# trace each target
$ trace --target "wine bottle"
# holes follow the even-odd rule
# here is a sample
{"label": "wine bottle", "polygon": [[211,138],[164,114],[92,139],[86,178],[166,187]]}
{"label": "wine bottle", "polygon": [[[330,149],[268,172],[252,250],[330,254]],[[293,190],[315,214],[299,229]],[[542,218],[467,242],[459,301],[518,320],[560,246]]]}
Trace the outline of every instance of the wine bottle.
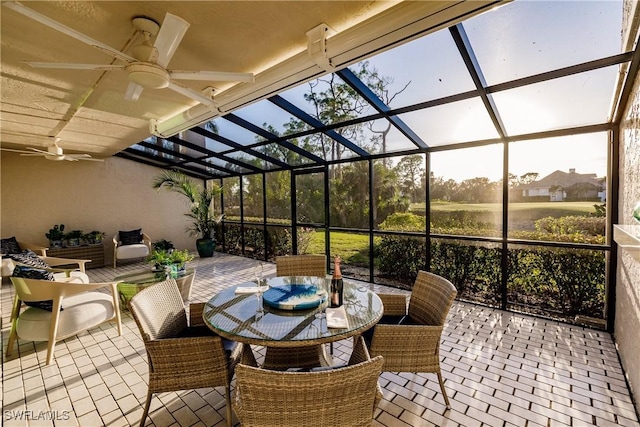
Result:
{"label": "wine bottle", "polygon": [[331,289],[330,295],[331,299],[330,304],[331,307],[338,307],[342,306],[343,302],[343,281],[341,272],[340,267],[340,257],[336,256],[334,259],[334,268],[333,275],[331,281]]}

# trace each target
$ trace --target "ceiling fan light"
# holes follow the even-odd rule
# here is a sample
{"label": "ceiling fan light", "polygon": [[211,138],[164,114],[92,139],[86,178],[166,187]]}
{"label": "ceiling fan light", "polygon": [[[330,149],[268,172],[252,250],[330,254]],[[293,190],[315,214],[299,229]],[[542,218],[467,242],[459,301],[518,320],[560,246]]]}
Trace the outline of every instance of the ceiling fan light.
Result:
{"label": "ceiling fan light", "polygon": [[128,74],[129,79],[134,82],[147,89],[159,89],[166,88],[169,84],[170,78],[168,72],[161,67],[150,63],[134,63],[129,65],[125,69]]}
{"label": "ceiling fan light", "polygon": [[139,45],[132,48],[132,56],[140,61],[145,62],[150,62],[155,63],[158,58],[158,49],[150,44],[147,40],[144,43]]}
{"label": "ceiling fan light", "polygon": [[56,144],[58,143],[54,143],[54,145],[48,147],[47,149],[48,153],[52,156],[62,156],[63,154],[63,149]]}

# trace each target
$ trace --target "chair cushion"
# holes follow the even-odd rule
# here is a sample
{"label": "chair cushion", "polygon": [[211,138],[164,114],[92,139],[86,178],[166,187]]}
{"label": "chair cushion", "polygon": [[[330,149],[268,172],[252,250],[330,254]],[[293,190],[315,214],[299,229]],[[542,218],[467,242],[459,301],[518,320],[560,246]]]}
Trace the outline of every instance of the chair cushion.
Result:
{"label": "chair cushion", "polygon": [[[66,310],[59,312],[58,338],[64,338],[93,327],[113,317],[115,313],[112,298],[109,294],[96,291],[92,291],[64,298],[62,302]],[[39,308],[29,307],[20,314],[17,323],[17,334],[22,339],[33,341],[48,341],[51,312]]]}
{"label": "chair cushion", "polygon": [[28,249],[20,253],[8,254],[7,257],[10,258],[19,263],[34,267],[41,268],[49,268],[50,266],[41,258],[34,252]]}
{"label": "chair cushion", "polygon": [[[16,265],[13,272],[13,276],[32,279],[54,281],[54,274],[48,271],[21,265]],[[28,306],[52,312],[53,300],[44,300],[42,301],[25,301],[24,303]],[[61,312],[63,309],[61,306]]]}
{"label": "chair cushion", "polygon": [[141,258],[149,255],[149,250],[147,246],[143,244],[137,243],[118,247],[116,251],[116,255],[117,259]]}
{"label": "chair cushion", "polygon": [[135,229],[137,230],[123,231],[119,231],[119,237],[120,241],[123,246],[137,244],[141,243],[143,239],[141,229]]}
{"label": "chair cushion", "polygon": [[3,257],[0,269],[1,267],[1,276],[4,277],[10,277],[13,273],[14,267],[15,269],[15,264],[13,260],[12,259]]}
{"label": "chair cushion", "polygon": [[6,255],[12,254],[16,254],[22,252],[20,247],[14,235],[13,237],[8,238],[4,239],[0,239],[0,252]]}
{"label": "chair cushion", "polygon": [[54,273],[54,280],[59,282],[76,283],[90,283],[89,277],[87,274],[80,271],[71,271],[68,278],[64,272]]}
{"label": "chair cushion", "polygon": [[[206,326],[195,326],[191,327],[188,327],[182,330],[178,337],[191,337],[216,336],[218,335]],[[223,338],[222,337],[222,342],[225,352],[229,355],[233,352],[238,344],[237,342]]]}
{"label": "chair cushion", "polygon": [[[383,315],[379,322],[376,324],[394,325],[407,324],[406,322],[409,317],[405,315]],[[367,346],[370,346],[372,341],[375,329],[375,325],[363,333],[362,336],[366,342]]]}

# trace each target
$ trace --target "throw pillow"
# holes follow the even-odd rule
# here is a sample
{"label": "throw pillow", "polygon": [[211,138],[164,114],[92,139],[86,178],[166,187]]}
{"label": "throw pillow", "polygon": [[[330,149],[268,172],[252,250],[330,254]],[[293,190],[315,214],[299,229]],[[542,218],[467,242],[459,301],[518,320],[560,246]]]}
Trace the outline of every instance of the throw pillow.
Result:
{"label": "throw pillow", "polygon": [[36,254],[28,249],[18,254],[8,254],[7,257],[14,260],[18,263],[23,264],[34,267],[41,268],[49,268],[50,266]]}
{"label": "throw pillow", "polygon": [[119,237],[122,245],[126,245],[137,244],[142,242],[142,237],[141,228],[136,230],[126,231],[119,231]]}
{"label": "throw pillow", "polygon": [[[26,266],[18,265],[14,268],[13,277],[19,277],[40,280],[46,280],[53,281],[54,279],[53,273],[48,271]],[[31,307],[39,308],[47,311],[51,312],[53,308],[53,300],[45,300],[43,301],[24,301],[25,304]],[[63,309],[61,306],[61,312]]]}
{"label": "throw pillow", "polygon": [[0,251],[5,255],[21,253],[21,249],[15,237],[16,236],[5,239],[0,239]]}

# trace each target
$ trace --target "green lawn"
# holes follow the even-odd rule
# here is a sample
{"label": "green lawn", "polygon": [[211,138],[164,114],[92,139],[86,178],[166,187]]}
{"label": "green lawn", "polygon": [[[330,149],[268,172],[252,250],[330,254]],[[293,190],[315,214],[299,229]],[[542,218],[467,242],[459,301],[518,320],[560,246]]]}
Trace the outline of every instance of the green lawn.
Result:
{"label": "green lawn", "polygon": [[[597,202],[532,202],[528,203],[509,203],[509,211],[524,211],[528,210],[543,211],[549,212],[551,216],[577,215],[586,214],[594,212],[594,205]],[[476,204],[454,203],[442,202],[438,201],[431,204],[431,209],[441,211],[449,211],[468,210],[483,211],[502,212],[502,203],[480,203]],[[424,204],[412,204],[410,208],[419,210]],[[550,213],[553,212],[560,214],[554,215]]]}
{"label": "green lawn", "polygon": [[[572,215],[586,215],[594,212],[593,206],[596,202],[534,202],[530,203],[510,203],[510,221],[514,223],[518,222],[531,223],[537,219],[549,216],[558,217]],[[345,262],[356,265],[368,265],[368,253],[369,239],[368,235],[342,232],[331,232],[331,256],[340,255]],[[431,206],[433,210],[442,211],[458,211],[463,210],[493,212],[499,215],[503,205],[499,203],[481,204],[473,204],[434,202]],[[324,231],[319,231],[313,234],[307,253],[312,254],[325,254],[325,236]],[[414,204],[412,208],[421,208],[423,204]]]}
{"label": "green lawn", "polygon": [[[331,232],[331,256],[338,255],[349,264],[368,265],[368,258],[369,254],[368,250],[369,242],[369,235],[340,232]],[[308,251],[309,254],[325,254],[325,235],[324,231],[320,231],[313,234]]]}

